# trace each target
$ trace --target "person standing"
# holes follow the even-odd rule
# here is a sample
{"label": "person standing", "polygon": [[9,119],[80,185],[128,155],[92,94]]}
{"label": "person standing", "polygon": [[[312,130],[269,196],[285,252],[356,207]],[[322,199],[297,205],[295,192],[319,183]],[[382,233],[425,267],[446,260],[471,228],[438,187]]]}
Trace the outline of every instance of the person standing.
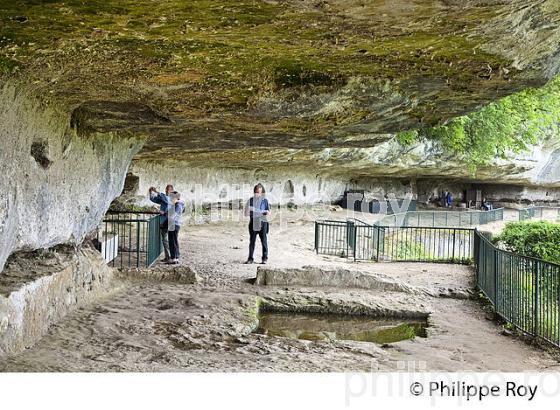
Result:
{"label": "person standing", "polygon": [[169,242],[170,260],[166,263],[171,264],[179,264],[180,252],[178,237],[182,222],[182,214],[185,208],[185,202],[181,198],[180,193],[174,191],[169,195],[171,199],[171,204],[168,213],[168,234]]}
{"label": "person standing", "polygon": [[253,197],[248,200],[245,206],[245,210],[244,214],[250,218],[249,227],[250,242],[249,243],[249,255],[246,264],[250,264],[254,263],[254,253],[257,235],[259,237],[262,245],[262,264],[266,264],[268,259],[268,245],[267,236],[269,232],[269,225],[268,218],[270,215],[270,206],[265,194],[265,190],[263,185],[259,183],[254,187],[254,192]]}
{"label": "person standing", "polygon": [[160,232],[161,240],[163,245],[165,258],[164,257],[163,262],[167,262],[170,261],[170,253],[168,235],[168,210],[170,205],[170,201],[169,195],[175,190],[172,184],[168,184],[165,189],[165,193],[159,193],[155,187],[149,187],[149,199],[153,202],[160,205]]}
{"label": "person standing", "polygon": [[446,203],[447,201],[447,206],[448,208],[452,208],[453,197],[451,192],[448,192],[447,194]]}
{"label": "person standing", "polygon": [[482,209],[486,211],[494,210],[493,209],[493,205],[485,198],[483,198],[482,205]]}

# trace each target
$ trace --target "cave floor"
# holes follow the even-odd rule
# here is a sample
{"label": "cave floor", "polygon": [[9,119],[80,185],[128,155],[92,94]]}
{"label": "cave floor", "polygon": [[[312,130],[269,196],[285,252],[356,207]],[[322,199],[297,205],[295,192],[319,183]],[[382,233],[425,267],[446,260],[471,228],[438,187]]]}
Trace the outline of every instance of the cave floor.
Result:
{"label": "cave floor", "polygon": [[[193,285],[134,277],[133,273],[126,278],[114,279],[113,290],[90,305],[79,308],[50,329],[49,333],[33,347],[0,363],[1,371],[298,371],[309,372],[430,370],[435,371],[560,371],[560,363],[556,352],[528,344],[520,338],[503,331],[479,302],[471,299],[442,297],[398,292],[354,289],[271,286],[254,286],[249,280],[255,277],[258,265],[244,265],[248,240],[246,221],[222,221],[184,226],[180,236],[183,249],[182,263],[194,269],[203,280]],[[352,341],[310,341],[267,336],[253,333],[257,297],[298,300],[322,299],[342,305],[358,300],[395,308],[417,308],[430,311],[428,337],[383,345]],[[357,263],[338,258],[316,255],[313,250],[313,221],[317,215],[298,215],[294,215],[272,224],[270,235],[271,252],[269,266],[276,268],[301,267],[305,265],[355,269],[365,273],[385,275],[395,281],[425,288],[470,289],[473,285],[474,273],[469,266],[415,263]],[[343,213],[329,211],[330,219],[345,219]]]}

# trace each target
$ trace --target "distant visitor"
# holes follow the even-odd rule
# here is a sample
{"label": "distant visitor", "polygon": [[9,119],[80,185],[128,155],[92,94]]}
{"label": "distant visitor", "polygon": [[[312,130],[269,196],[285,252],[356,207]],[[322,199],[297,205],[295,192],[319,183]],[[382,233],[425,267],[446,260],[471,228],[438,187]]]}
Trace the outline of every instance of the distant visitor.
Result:
{"label": "distant visitor", "polygon": [[486,211],[489,211],[494,209],[493,204],[489,202],[486,198],[484,198],[482,204],[482,209]]}
{"label": "distant visitor", "polygon": [[451,208],[452,206],[453,201],[453,197],[451,192],[447,192],[445,196],[445,205],[447,208]]}

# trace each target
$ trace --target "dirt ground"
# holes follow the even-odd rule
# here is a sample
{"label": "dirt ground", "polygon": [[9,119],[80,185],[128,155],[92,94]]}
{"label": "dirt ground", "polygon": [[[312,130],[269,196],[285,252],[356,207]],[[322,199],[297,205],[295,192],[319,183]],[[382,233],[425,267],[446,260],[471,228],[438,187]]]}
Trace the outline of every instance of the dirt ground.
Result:
{"label": "dirt ground", "polygon": [[[94,303],[79,309],[54,326],[40,342],[27,350],[0,363],[0,371],[294,371],[312,372],[428,370],[439,371],[560,371],[560,362],[554,353],[532,345],[503,331],[477,300],[359,289],[256,286],[250,283],[259,265],[245,265],[248,243],[247,222],[226,211],[221,220],[203,224],[184,226],[181,235],[183,255],[181,263],[194,269],[201,278],[200,283],[192,285],[139,278],[116,279],[112,291]],[[386,345],[351,341],[309,341],[267,336],[251,332],[256,328],[256,309],[258,298],[347,306],[358,303],[361,307],[396,309],[409,308],[430,312],[428,336]],[[274,268],[313,266],[346,268],[383,277],[417,287],[457,290],[468,290],[474,287],[474,271],[468,266],[440,264],[352,262],[341,258],[316,255],[313,250],[313,221],[318,217],[345,219],[344,211],[320,210],[320,214],[283,210],[282,218],[276,217],[271,227],[269,266]],[[374,216],[362,215],[362,219],[371,220]],[[257,245],[257,261],[261,250]]]}

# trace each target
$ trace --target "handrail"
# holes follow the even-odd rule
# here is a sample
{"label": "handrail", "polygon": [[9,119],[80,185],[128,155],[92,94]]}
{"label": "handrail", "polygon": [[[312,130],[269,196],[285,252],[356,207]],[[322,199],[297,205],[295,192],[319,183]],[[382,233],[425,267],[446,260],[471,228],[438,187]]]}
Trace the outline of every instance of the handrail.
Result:
{"label": "handrail", "polygon": [[114,210],[110,210],[105,214],[149,214],[158,215],[161,214],[157,211],[122,211]]}

